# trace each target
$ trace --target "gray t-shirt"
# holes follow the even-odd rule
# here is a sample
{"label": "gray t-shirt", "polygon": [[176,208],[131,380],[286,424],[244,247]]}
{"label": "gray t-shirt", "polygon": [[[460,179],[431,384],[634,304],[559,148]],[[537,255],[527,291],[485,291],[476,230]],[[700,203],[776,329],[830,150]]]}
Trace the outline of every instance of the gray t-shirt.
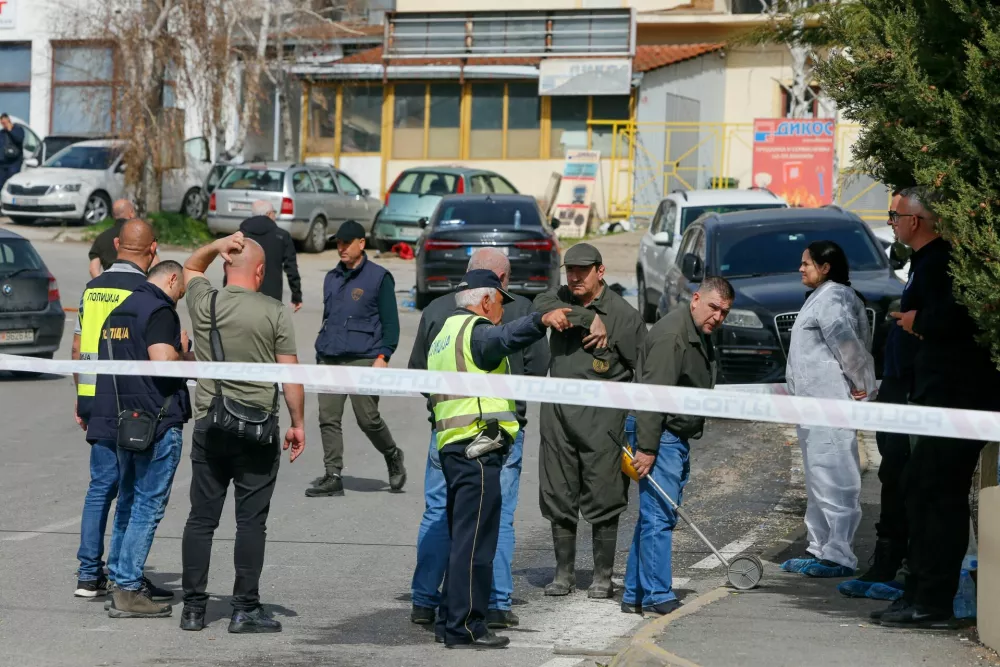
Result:
{"label": "gray t-shirt", "polygon": [[[189,282],[186,298],[193,329],[195,356],[198,361],[211,361],[210,336],[211,317],[210,312],[212,294],[217,291],[216,316],[226,362],[276,363],[276,355],[297,355],[295,334],[288,309],[280,302],[265,295],[232,285],[216,291],[207,279],[199,277]],[[269,410],[273,405],[275,388],[272,383],[223,381],[221,390],[225,396],[251,406]],[[215,380],[198,379],[193,416],[199,420],[206,416],[215,388]]]}

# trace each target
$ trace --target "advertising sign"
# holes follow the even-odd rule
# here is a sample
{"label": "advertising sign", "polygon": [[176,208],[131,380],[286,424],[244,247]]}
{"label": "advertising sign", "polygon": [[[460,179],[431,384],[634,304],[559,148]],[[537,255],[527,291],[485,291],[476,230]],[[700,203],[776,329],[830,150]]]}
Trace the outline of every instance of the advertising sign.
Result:
{"label": "advertising sign", "polygon": [[0,29],[16,29],[17,25],[16,16],[17,0],[0,0]]}
{"label": "advertising sign", "polygon": [[592,59],[546,58],[541,61],[539,68],[539,96],[584,95],[629,95],[631,90],[632,62],[630,58],[610,59]]}
{"label": "advertising sign", "polygon": [[757,119],[754,123],[753,164],[753,186],[765,188],[787,201],[791,206],[816,207],[833,203],[835,124],[833,119],[811,119]]}
{"label": "advertising sign", "polygon": [[569,150],[566,154],[566,160],[555,203],[554,217],[559,220],[560,225],[556,230],[557,236],[576,238],[586,235],[600,167],[600,152],[589,150]]}

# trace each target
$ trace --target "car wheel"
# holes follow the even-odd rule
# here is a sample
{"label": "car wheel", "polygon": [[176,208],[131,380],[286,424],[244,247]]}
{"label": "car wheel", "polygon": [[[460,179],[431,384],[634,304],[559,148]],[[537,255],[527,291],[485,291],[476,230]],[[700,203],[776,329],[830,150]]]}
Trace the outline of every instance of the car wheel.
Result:
{"label": "car wheel", "polygon": [[183,201],[181,211],[181,215],[198,220],[202,220],[206,217],[207,211],[207,205],[200,188],[191,188],[185,195]]}
{"label": "car wheel", "polygon": [[83,221],[84,225],[93,225],[101,222],[110,217],[111,211],[111,202],[108,196],[101,192],[97,192],[90,195],[85,206]]}
{"label": "car wheel", "polygon": [[638,299],[639,310],[645,323],[655,323],[656,319],[656,306],[648,303],[648,297],[643,273],[641,271],[637,273]]}
{"label": "car wheel", "polygon": [[325,249],[327,242],[327,232],[326,221],[322,218],[317,218],[311,225],[307,236],[303,243],[303,249],[309,253],[320,253]]}
{"label": "car wheel", "polygon": [[417,291],[415,295],[415,306],[417,310],[422,310],[428,306],[437,296],[430,293]]}

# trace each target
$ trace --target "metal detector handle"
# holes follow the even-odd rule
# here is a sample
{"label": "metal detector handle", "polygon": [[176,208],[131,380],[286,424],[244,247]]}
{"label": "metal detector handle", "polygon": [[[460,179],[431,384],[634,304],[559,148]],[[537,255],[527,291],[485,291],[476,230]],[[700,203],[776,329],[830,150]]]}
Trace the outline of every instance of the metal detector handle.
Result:
{"label": "metal detector handle", "polygon": [[[729,567],[729,563],[692,521],[685,512],[662,488],[651,476],[647,475],[645,479],[650,482],[659,493],[664,497],[674,510],[692,529],[698,536],[711,550],[724,566]],[[617,436],[614,432],[609,430],[608,433],[612,439],[623,451],[628,456],[630,460],[634,461],[634,456],[630,450]]]}

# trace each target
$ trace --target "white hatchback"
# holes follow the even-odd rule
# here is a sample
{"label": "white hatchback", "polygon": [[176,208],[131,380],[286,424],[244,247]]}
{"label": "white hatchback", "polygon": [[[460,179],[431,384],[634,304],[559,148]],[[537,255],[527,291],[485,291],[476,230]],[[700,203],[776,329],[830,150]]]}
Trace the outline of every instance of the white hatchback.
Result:
{"label": "white hatchback", "polygon": [[645,321],[652,324],[656,319],[657,306],[666,280],[667,270],[676,262],[676,245],[689,225],[706,213],[726,213],[753,209],[788,208],[788,203],[767,190],[759,189],[740,190],[734,189],[711,189],[703,190],[674,191],[660,202],[647,230],[641,240],[636,266],[639,309]]}

